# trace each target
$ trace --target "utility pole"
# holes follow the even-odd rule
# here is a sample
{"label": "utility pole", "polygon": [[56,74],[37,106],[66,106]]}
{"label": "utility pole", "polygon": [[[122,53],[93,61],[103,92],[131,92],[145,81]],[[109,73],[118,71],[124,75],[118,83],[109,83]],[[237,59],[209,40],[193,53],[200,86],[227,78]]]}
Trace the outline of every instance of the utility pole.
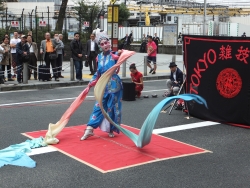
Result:
{"label": "utility pole", "polygon": [[81,27],[82,25],[81,21],[82,23],[81,18],[81,7],[80,5],[79,12],[79,32],[81,35],[81,29],[82,31]]}
{"label": "utility pole", "polygon": [[35,8],[35,20],[36,34],[36,41],[35,42],[39,41],[38,40],[38,35],[37,31],[38,33],[37,26],[38,28],[37,23],[37,5]]}
{"label": "utility pole", "polygon": [[23,31],[24,27],[24,23],[23,22],[24,22],[23,18],[24,8],[22,10],[21,20],[22,19],[22,26],[21,30]]}
{"label": "utility pole", "polygon": [[30,17],[31,15],[30,20],[30,29],[32,32],[32,16],[34,9],[32,9],[31,13]]}
{"label": "utility pole", "polygon": [[203,30],[203,35],[207,34],[206,33],[206,0],[204,0],[204,17]]}
{"label": "utility pole", "polygon": [[7,27],[7,12],[8,8],[6,8],[6,25],[5,23],[6,29],[6,34],[8,30]]}
{"label": "utility pole", "polygon": [[48,10],[48,32],[50,32],[49,23],[49,6],[47,6]]}

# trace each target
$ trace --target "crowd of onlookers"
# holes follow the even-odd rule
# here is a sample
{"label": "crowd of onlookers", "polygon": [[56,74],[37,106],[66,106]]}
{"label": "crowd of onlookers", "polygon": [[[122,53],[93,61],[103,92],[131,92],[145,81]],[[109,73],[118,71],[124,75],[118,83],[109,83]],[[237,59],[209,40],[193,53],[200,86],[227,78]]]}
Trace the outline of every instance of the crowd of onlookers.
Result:
{"label": "crowd of onlookers", "polygon": [[[39,47],[32,37],[32,31],[29,32],[25,35],[24,33],[15,31],[12,38],[10,39],[9,35],[5,35],[2,41],[3,42],[0,46],[0,82],[1,84],[7,81],[13,81],[17,80],[18,83],[22,83],[23,79],[23,63],[28,63],[28,79],[30,79],[32,74],[34,75],[34,79],[37,80],[38,78],[37,62],[38,60],[39,50],[42,58],[45,62],[46,68],[50,70],[50,65],[52,66],[53,76],[49,79],[55,78],[56,81],[59,81],[59,78],[62,77],[61,72],[64,50],[64,45],[62,41],[64,35],[60,34],[55,34],[53,39],[50,38],[50,33],[45,33],[45,40],[41,41],[41,46]],[[7,67],[7,77],[4,75]]]}
{"label": "crowd of onlookers", "polygon": [[[31,30],[26,35],[21,32],[15,31],[11,40],[8,34],[5,35],[0,46],[0,83],[2,84],[7,81],[13,81],[17,80],[18,84],[23,82],[23,63],[28,63],[28,79],[31,79],[31,75],[33,74],[35,80],[42,79],[43,74],[50,74],[50,68],[52,68],[52,75],[46,80],[50,81],[54,78],[56,82],[61,78],[65,77],[61,74],[62,70],[62,64],[64,55],[65,55],[64,51],[63,34],[54,34],[53,39],[48,31],[45,35],[44,34],[45,39],[41,41],[41,45],[39,47],[33,38]],[[76,74],[76,79],[80,82],[82,79],[83,59],[86,59],[85,64],[86,67],[89,67],[90,71],[90,75],[94,75],[97,69],[97,65],[96,58],[99,51],[98,45],[95,40],[95,35],[91,33],[90,39],[87,43],[85,48],[80,40],[80,34],[75,32],[74,37],[70,44],[70,47],[75,68]],[[37,62],[39,58],[39,54],[42,61],[43,66],[40,71],[38,65],[37,67]],[[47,69],[48,71],[43,70]]]}

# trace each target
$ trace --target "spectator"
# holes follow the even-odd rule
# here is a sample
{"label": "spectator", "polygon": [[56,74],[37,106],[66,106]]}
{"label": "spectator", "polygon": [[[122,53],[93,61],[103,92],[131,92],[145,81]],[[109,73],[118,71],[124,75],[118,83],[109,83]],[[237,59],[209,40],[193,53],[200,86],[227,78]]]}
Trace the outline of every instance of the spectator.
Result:
{"label": "spectator", "polygon": [[175,63],[176,62],[171,62],[169,66],[169,67],[171,71],[170,79],[166,81],[167,85],[167,91],[165,92],[165,96],[168,97],[173,95],[177,95],[178,92],[183,82],[183,72],[179,69]]}
{"label": "spectator", "polygon": [[[5,82],[4,77],[4,72],[2,70],[2,66],[0,66],[0,84],[4,84],[4,80]],[[3,53],[5,53],[5,52],[4,48],[0,45],[0,63],[3,59]]]}
{"label": "spectator", "polygon": [[[86,55],[85,55],[87,59],[89,65],[90,71],[90,75],[94,75],[97,70],[97,65],[96,58],[98,54],[99,48],[97,43],[96,42],[95,38],[95,34],[91,34],[90,36],[90,40],[87,41],[86,50]],[[93,68],[94,66],[94,70]]]}
{"label": "spectator", "polygon": [[153,41],[154,41],[157,47],[157,54],[158,52],[158,44],[160,41],[159,36],[158,38],[157,34],[156,32],[154,38],[153,36]]}
{"label": "spectator", "polygon": [[180,43],[181,45],[182,41],[182,33],[180,32],[178,36],[178,43]]}
{"label": "spectator", "polygon": [[23,34],[23,32],[22,31],[18,31],[18,38],[21,39],[21,37]]}
{"label": "spectator", "polygon": [[[61,75],[62,70],[62,63],[60,67],[59,70],[59,76],[60,78],[64,78],[65,77]],[[66,54],[65,53],[64,48],[62,50],[62,62],[63,64],[63,58]],[[62,41],[64,41],[63,40],[63,35],[61,34],[59,34],[59,40]],[[63,46],[64,46],[64,43],[62,42]]]}
{"label": "spectator", "polygon": [[12,65],[14,73],[13,77],[11,78],[15,78],[17,76],[14,74],[18,73],[16,71],[17,59],[16,48],[16,44],[20,42],[22,40],[18,38],[18,33],[19,32],[15,31],[13,37],[10,41],[11,52],[12,56]]}
{"label": "spectator", "polygon": [[45,35],[46,40],[41,41],[40,52],[42,54],[43,54],[42,58],[43,58],[46,64],[46,68],[49,69],[51,64],[53,72],[53,76],[55,79],[55,81],[59,81],[58,75],[57,72],[56,64],[57,52],[56,52],[58,47],[59,49],[60,45],[60,44],[55,41],[56,40],[50,38],[50,33],[47,32]]}
{"label": "spectator", "polygon": [[83,46],[80,40],[80,34],[76,32],[75,34],[74,32],[74,40],[71,41],[70,46],[72,54],[73,61],[75,66],[76,74],[76,79],[79,81],[83,81],[82,77],[83,61],[82,63],[83,59],[84,51]]}
{"label": "spectator", "polygon": [[140,48],[140,52],[143,53],[147,52],[146,51],[147,39],[148,38],[144,35],[146,34],[143,34],[142,41]]}
{"label": "spectator", "polygon": [[143,89],[143,77],[142,73],[139,72],[136,68],[135,64],[133,64],[135,63],[131,64],[129,68],[131,73],[130,75],[131,77],[132,82],[136,84],[135,85],[136,97],[140,98],[141,94],[141,92]]}
{"label": "spectator", "polygon": [[28,60],[29,54],[29,47],[27,43],[26,44],[27,40],[27,37],[24,35],[22,35],[21,38],[21,42],[17,43],[16,47],[17,55],[17,68],[18,66],[17,73],[17,79],[18,83],[22,83],[22,75],[23,63],[30,61]]}
{"label": "spectator", "polygon": [[35,41],[33,37],[32,31],[28,31],[27,37],[29,34],[32,38],[32,42],[36,42]]}
{"label": "spectator", "polygon": [[[150,72],[149,73],[155,74],[156,72],[157,67],[156,62],[157,48],[156,44],[152,41],[152,36],[148,36],[148,40],[147,49],[148,56],[147,60],[148,60],[147,66],[150,68]],[[154,67],[153,69],[150,63],[153,62],[154,66]]]}
{"label": "spectator", "polygon": [[54,36],[54,40],[61,45],[57,48],[57,56],[58,54],[56,61],[56,65],[59,79],[60,78],[65,78],[61,75],[62,67],[63,55],[64,43],[60,39],[58,34],[55,34]]}
{"label": "spectator", "polygon": [[128,35],[127,33],[125,37],[120,40],[123,41],[123,42],[120,48],[118,49],[128,49],[132,41],[133,32],[131,31],[130,35]]}
{"label": "spectator", "polygon": [[[29,47],[30,56],[29,65],[29,69],[32,70],[33,68],[34,75],[34,79],[37,80],[37,68],[38,52],[38,48],[36,43],[34,42],[32,42],[32,37],[33,36],[29,35],[27,37],[27,43]],[[31,71],[27,71],[29,72],[28,78],[30,79],[31,77]]]}
{"label": "spectator", "polygon": [[3,70],[3,76],[5,72],[5,68],[7,65],[7,73],[8,81],[14,81],[11,77],[11,67],[12,57],[10,52],[9,37],[4,37],[3,42],[1,45],[1,48],[2,46],[4,50],[3,57],[3,58],[1,62],[2,72]]}
{"label": "spectator", "polygon": [[246,34],[245,31],[241,37],[246,37]]}

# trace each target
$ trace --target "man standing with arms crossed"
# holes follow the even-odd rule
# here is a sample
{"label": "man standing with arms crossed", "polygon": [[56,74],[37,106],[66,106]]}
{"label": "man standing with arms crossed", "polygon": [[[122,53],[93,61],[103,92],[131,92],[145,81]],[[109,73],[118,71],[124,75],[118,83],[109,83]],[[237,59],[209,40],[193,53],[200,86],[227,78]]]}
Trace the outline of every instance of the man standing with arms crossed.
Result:
{"label": "man standing with arms crossed", "polygon": [[16,67],[17,63],[17,59],[16,48],[16,44],[20,42],[21,40],[22,39],[18,38],[18,32],[16,31],[15,30],[13,38],[10,40],[10,44],[12,57],[12,65],[14,73],[13,79],[14,77],[15,79],[17,72],[15,71],[17,71]]}
{"label": "man standing with arms crossed", "polygon": [[[152,41],[152,36],[148,36],[147,52],[148,55],[147,60],[148,61],[147,65],[150,69],[150,72],[149,73],[155,74],[156,72],[157,67],[156,63],[157,47],[153,40]],[[154,67],[153,69],[150,63],[153,62],[154,66]]]}

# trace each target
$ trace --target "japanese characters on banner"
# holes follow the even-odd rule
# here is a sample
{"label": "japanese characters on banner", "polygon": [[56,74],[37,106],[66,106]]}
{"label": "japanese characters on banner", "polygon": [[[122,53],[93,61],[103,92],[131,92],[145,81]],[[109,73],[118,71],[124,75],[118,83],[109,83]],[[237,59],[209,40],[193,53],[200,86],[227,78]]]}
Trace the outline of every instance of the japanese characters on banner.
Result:
{"label": "japanese characters on banner", "polygon": [[250,128],[250,75],[249,77],[250,69],[250,38],[232,37],[220,37],[198,36],[189,36],[187,35],[183,37],[184,60],[187,73],[186,92],[188,93],[197,94],[205,98],[208,104],[208,109],[207,109],[200,105],[190,102],[189,105],[189,110],[192,115],[205,120],[209,120],[232,124],[240,126],[246,126]]}
{"label": "japanese characters on banner", "polygon": [[108,8],[108,30],[107,32],[110,37],[111,37],[112,49],[113,51],[117,51],[118,49],[118,29],[119,13],[119,5],[109,5]]}

